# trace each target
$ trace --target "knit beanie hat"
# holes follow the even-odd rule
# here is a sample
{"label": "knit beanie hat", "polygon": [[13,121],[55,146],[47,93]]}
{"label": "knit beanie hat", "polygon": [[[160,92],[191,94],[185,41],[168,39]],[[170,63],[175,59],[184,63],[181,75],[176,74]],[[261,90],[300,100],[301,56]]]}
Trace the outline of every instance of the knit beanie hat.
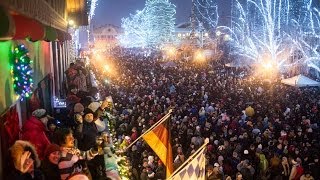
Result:
{"label": "knit beanie hat", "polygon": [[46,117],[47,114],[45,109],[36,109],[36,110],[32,112],[32,115],[38,119],[40,119]]}
{"label": "knit beanie hat", "polygon": [[60,147],[56,144],[49,144],[46,148],[45,150],[45,154],[44,154],[47,159],[49,155],[54,152],[59,151],[60,151]]}
{"label": "knit beanie hat", "polygon": [[81,103],[77,103],[75,104],[73,110],[74,108],[74,113],[80,113],[84,111],[84,107]]}
{"label": "knit beanie hat", "polygon": [[85,108],[83,112],[83,116],[84,118],[87,114],[91,114],[90,113],[94,115],[94,113],[91,109],[87,108]]}
{"label": "knit beanie hat", "polygon": [[88,108],[92,110],[94,112],[102,105],[98,102],[93,102],[89,104]]}

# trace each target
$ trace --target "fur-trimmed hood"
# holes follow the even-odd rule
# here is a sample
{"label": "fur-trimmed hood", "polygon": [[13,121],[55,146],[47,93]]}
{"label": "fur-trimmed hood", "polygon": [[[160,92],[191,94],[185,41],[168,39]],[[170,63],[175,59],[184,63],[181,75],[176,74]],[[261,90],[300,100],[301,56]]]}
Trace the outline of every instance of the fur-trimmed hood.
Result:
{"label": "fur-trimmed hood", "polygon": [[14,166],[17,167],[19,166],[21,157],[26,148],[30,150],[31,152],[31,156],[34,156],[34,166],[38,168],[40,165],[40,161],[38,155],[34,146],[30,142],[21,140],[18,140],[11,146],[10,151],[11,156]]}

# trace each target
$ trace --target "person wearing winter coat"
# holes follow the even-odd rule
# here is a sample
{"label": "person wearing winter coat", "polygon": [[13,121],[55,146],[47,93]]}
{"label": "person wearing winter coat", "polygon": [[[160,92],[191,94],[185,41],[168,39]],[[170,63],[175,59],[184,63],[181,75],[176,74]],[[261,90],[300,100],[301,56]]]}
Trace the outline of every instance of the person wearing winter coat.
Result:
{"label": "person wearing winter coat", "polygon": [[256,154],[259,159],[259,169],[260,177],[264,177],[266,174],[266,172],[268,168],[268,162],[265,156],[261,151],[261,149],[257,149],[257,153]]}
{"label": "person wearing winter coat", "polygon": [[280,166],[282,178],[284,179],[288,179],[290,174],[290,170],[291,171],[287,157],[282,157],[282,161]]}
{"label": "person wearing winter coat", "polygon": [[84,151],[88,150],[93,147],[96,143],[96,137],[100,135],[99,134],[98,131],[94,122],[94,113],[91,109],[87,108],[86,108],[83,113],[82,118],[84,120],[79,121],[78,119],[78,126],[76,131],[75,132],[75,136],[78,141],[78,145],[79,149]]}
{"label": "person wearing winter coat", "polygon": [[311,172],[310,171],[306,171],[300,178],[300,180],[315,180],[313,176],[311,176]]}
{"label": "person wearing winter coat", "polygon": [[[221,180],[222,178],[221,174],[219,172],[218,167],[215,167],[211,165],[209,165],[207,169],[206,180]],[[216,162],[215,164],[217,164]]]}
{"label": "person wearing winter coat", "polygon": [[165,167],[161,161],[160,159],[158,162],[158,166],[155,171],[156,174],[155,175],[156,178],[159,179],[166,179],[166,174]]}
{"label": "person wearing winter coat", "polygon": [[32,116],[25,123],[22,128],[22,140],[25,140],[30,142],[35,145],[36,150],[38,155],[39,155],[40,160],[44,160],[44,153],[45,149],[50,143],[50,142],[46,134],[47,130],[48,132],[47,125],[48,119],[47,114],[45,109],[38,109],[34,111],[33,110]]}
{"label": "person wearing winter coat", "polygon": [[104,155],[104,166],[106,174],[106,176],[114,180],[121,180],[121,178],[119,175],[118,171],[117,156],[116,157],[114,146],[112,142],[112,138],[110,134],[105,132],[101,135],[103,138],[104,142],[103,147]]}
{"label": "person wearing winter coat", "polygon": [[249,161],[250,160],[243,160],[245,161],[241,161],[237,166],[237,170],[243,175],[244,179],[252,180],[255,178],[253,178],[255,171],[255,170],[251,165]]}
{"label": "person wearing winter coat", "polygon": [[60,147],[56,144],[49,144],[45,151],[45,158],[41,163],[41,167],[40,167],[45,177],[45,179],[56,180],[60,180],[60,176],[59,171],[58,164],[60,160],[61,155],[60,154]]}
{"label": "person wearing winter coat", "polygon": [[308,165],[310,169],[311,173],[315,180],[316,179],[320,179],[320,173],[319,169],[320,169],[319,157],[316,155],[315,155],[313,160],[314,161],[308,164],[310,165]]}
{"label": "person wearing winter coat", "polygon": [[61,179],[64,180],[70,177],[75,174],[80,173],[85,175],[89,177],[91,177],[90,173],[86,165],[86,161],[89,160],[93,159],[97,154],[98,156],[98,147],[96,146],[92,147],[90,150],[84,151],[79,150],[75,145],[75,140],[73,136],[73,134],[71,130],[66,128],[62,128],[57,130],[57,142],[60,147],[61,155],[60,162],[59,160],[58,166],[60,174]]}
{"label": "person wearing winter coat", "polygon": [[294,160],[291,161],[292,165],[291,172],[289,178],[289,180],[299,180],[302,175],[303,175],[304,171],[304,170],[301,164],[301,160],[300,158],[296,158],[296,161]]}
{"label": "person wearing winter coat", "polygon": [[35,147],[29,142],[27,141],[17,140],[10,148],[9,150],[11,158],[9,164],[10,169],[12,170],[7,178],[7,179],[18,180],[44,180],[44,176],[42,172],[38,169],[40,165],[40,161],[37,154]]}
{"label": "person wearing winter coat", "polygon": [[[94,114],[95,114],[91,109],[87,108],[86,108],[83,113],[83,123],[82,123],[78,125],[83,127],[78,128],[75,134],[78,141],[79,147],[80,150],[85,151],[89,150],[97,144],[97,138],[99,137],[99,133],[95,123],[94,122]],[[96,179],[101,176],[104,176],[104,159],[102,155],[97,155],[92,160],[87,162],[88,167],[92,176],[92,178]]]}

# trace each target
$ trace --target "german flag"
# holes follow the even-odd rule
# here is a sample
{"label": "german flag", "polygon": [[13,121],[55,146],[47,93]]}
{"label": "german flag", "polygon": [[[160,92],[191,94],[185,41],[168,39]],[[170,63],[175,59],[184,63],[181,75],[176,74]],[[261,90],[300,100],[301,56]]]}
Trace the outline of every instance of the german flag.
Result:
{"label": "german flag", "polygon": [[166,167],[166,175],[167,179],[173,172],[173,166],[172,149],[170,141],[170,131],[168,127],[169,121],[166,120],[170,117],[170,115],[166,115],[157,126],[150,130],[144,135],[142,137],[148,144],[153,150],[157,155]]}

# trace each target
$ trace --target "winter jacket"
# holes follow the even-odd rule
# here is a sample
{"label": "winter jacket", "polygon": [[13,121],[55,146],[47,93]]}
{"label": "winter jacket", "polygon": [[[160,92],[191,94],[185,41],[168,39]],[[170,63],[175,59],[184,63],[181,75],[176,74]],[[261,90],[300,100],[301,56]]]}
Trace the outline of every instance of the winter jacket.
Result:
{"label": "winter jacket", "polygon": [[82,126],[82,128],[78,128],[78,129],[75,134],[79,144],[78,145],[79,149],[85,151],[86,151],[95,146],[96,144],[96,138],[99,134],[95,124],[94,122],[89,123],[85,121],[83,123],[78,126]]}
{"label": "winter jacket", "polygon": [[[11,162],[10,162],[13,167],[11,169],[14,169],[8,174],[10,174],[8,178],[8,179],[19,180],[30,180],[34,179],[39,180],[43,180],[44,178],[43,174],[38,169],[38,168],[40,165],[40,161],[38,157],[37,153],[34,146],[29,142],[27,141],[17,140],[14,145],[10,148]],[[34,164],[34,178],[32,178],[31,174],[27,173],[22,173],[18,170],[14,168],[19,166],[20,160],[22,156],[25,151],[25,149],[28,149],[31,153],[32,158],[33,156]]]}
{"label": "winter jacket", "polygon": [[79,149],[73,148],[62,148],[60,161],[58,165],[59,170],[61,179],[64,180],[73,175],[77,173],[84,173],[84,174],[88,173],[87,167],[85,167],[85,162],[81,161],[82,160],[90,160],[94,158],[99,153],[91,149],[91,150],[86,151],[80,151]]}
{"label": "winter jacket", "polygon": [[17,180],[46,180],[41,171],[37,169],[35,169],[33,173],[34,173],[33,177],[32,178],[31,174],[27,173],[22,174],[21,172],[15,169],[10,175],[8,178],[8,179]]}
{"label": "winter jacket", "polygon": [[39,120],[33,116],[28,120],[26,121],[22,128],[22,140],[25,140],[30,142],[35,146],[37,153],[39,156],[40,160],[43,160],[44,158],[44,153],[45,149],[50,143],[50,142],[46,134],[46,128],[44,124]]}
{"label": "winter jacket", "polygon": [[114,148],[114,146],[110,143],[106,144],[103,149],[104,153],[104,164],[105,162],[104,166],[106,171],[114,170],[118,170],[117,160],[117,156],[113,153],[115,153]]}
{"label": "winter jacket", "polygon": [[58,165],[52,163],[48,160],[47,159],[41,162],[41,166],[40,168],[43,173],[45,177],[45,179],[56,180],[60,180],[60,177]]}

